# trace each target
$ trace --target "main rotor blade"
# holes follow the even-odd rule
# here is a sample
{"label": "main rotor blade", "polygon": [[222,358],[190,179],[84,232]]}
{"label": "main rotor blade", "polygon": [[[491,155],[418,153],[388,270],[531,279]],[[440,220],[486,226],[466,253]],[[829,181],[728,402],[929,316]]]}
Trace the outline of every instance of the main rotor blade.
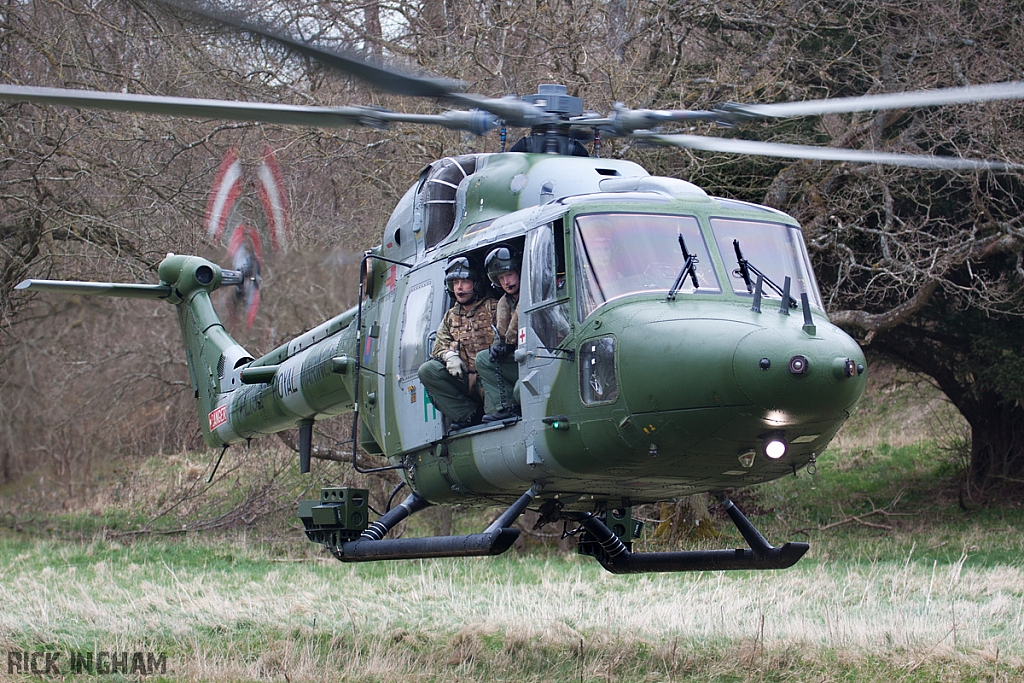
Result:
{"label": "main rotor blade", "polygon": [[630,109],[619,103],[606,118],[583,117],[574,120],[573,125],[602,127],[611,135],[627,135],[635,131],[674,122],[713,121],[726,124],[733,124],[763,118],[779,118],[866,111],[873,111],[999,100],[1024,99],[1024,81],[991,84],[925,91],[918,91],[759,105],[755,104],[727,103],[715,110],[668,110]]}
{"label": "main rotor blade", "polygon": [[[514,126],[529,127],[545,123],[551,118],[541,108],[514,98],[492,98],[465,92],[465,82],[409,73],[396,68],[379,65],[345,52],[312,45],[243,19],[234,14],[207,9],[183,0],[156,0],[162,3],[265,38],[362,80],[372,86],[393,94],[443,99],[464,106],[472,107],[488,112]],[[440,121],[433,121],[429,123],[451,127]],[[459,128],[465,130],[474,130],[470,128]]]}
{"label": "main rotor blade", "polygon": [[639,130],[650,129],[663,124],[701,121],[722,122],[724,117],[720,111],[631,109],[620,103],[616,103],[612,112],[604,117],[588,115],[573,118],[569,122],[571,126],[601,128],[608,136],[627,136]]}
{"label": "main rotor blade", "polygon": [[992,84],[907,92],[770,104],[725,104],[720,109],[726,119],[733,121],[760,118],[774,118],[910,108],[963,103],[974,103],[998,100],[1024,99],[1024,80]]}
{"label": "main rotor blade", "polygon": [[453,93],[448,99],[453,102],[466,106],[471,106],[490,113],[502,120],[508,125],[514,127],[531,127],[554,122],[558,120],[557,116],[549,113],[537,105],[523,101],[513,96],[501,98],[491,98],[480,95],[468,93]]}
{"label": "main rotor blade", "polygon": [[467,131],[480,135],[496,125],[492,117],[484,112],[451,111],[438,115],[405,114],[364,107],[323,107],[186,98],[7,85],[0,84],[0,100],[62,105],[71,107],[149,113],[185,117],[234,120],[329,128],[360,126],[382,128],[393,121],[443,126],[450,129]]}
{"label": "main rotor blade", "polygon": [[1024,165],[1005,162],[924,155],[914,155],[775,143],[686,135],[639,134],[633,134],[635,139],[684,148],[710,151],[786,158],[871,163],[930,169],[959,170],[988,170],[997,171],[1024,170]]}
{"label": "main rotor blade", "polygon": [[156,300],[168,298],[172,293],[172,287],[168,285],[131,284],[73,281],[43,280],[29,279],[21,282],[15,286],[15,290],[48,291],[69,294],[100,295],[118,297]]}
{"label": "main rotor blade", "polygon": [[452,94],[465,91],[465,84],[460,81],[418,75],[379,65],[345,52],[312,45],[277,32],[267,27],[245,20],[230,12],[213,10],[185,0],[157,0],[157,2],[254,34],[277,43],[294,51],[349,74],[381,90],[395,94],[422,97],[445,98]]}

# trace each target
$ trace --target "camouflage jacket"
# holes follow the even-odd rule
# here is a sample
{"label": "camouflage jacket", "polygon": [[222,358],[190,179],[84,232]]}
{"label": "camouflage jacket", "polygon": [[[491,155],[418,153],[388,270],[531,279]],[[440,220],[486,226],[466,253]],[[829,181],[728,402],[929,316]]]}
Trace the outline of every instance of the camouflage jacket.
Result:
{"label": "camouflage jacket", "polygon": [[513,297],[507,293],[498,301],[496,313],[496,324],[499,334],[507,345],[512,348],[517,347],[518,337],[518,297]]}
{"label": "camouflage jacket", "polygon": [[475,361],[476,354],[480,351],[489,348],[494,339],[494,332],[492,328],[495,318],[497,300],[486,298],[471,308],[457,303],[446,312],[437,333],[431,354],[432,358],[442,360],[446,350],[457,350],[471,372],[476,372]]}

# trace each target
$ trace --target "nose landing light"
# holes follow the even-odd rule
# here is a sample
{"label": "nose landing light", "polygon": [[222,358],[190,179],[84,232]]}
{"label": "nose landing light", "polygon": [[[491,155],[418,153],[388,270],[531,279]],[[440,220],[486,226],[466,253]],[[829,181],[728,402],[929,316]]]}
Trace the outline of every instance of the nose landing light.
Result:
{"label": "nose landing light", "polygon": [[777,460],[783,457],[786,453],[788,449],[786,442],[782,436],[777,434],[767,436],[763,444],[764,453],[769,459]]}

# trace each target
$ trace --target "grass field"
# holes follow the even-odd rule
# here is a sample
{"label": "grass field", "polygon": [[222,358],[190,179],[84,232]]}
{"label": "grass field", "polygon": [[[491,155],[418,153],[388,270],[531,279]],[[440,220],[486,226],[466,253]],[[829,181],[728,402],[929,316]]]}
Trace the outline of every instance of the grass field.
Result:
{"label": "grass field", "polygon": [[[819,460],[817,473],[782,479],[736,498],[771,541],[808,540],[812,550],[796,567],[785,571],[613,576],[591,560],[544,547],[494,558],[345,565],[330,558],[286,528],[294,522],[265,506],[264,521],[247,525],[244,520],[214,532],[167,535],[126,533],[148,523],[138,509],[158,509],[171,488],[197,476],[197,466],[185,456],[168,460],[146,488],[132,489],[128,475],[77,509],[2,499],[6,530],[0,534],[0,679],[259,681],[787,681],[973,681],[1024,681],[1024,513],[1017,504],[963,510],[950,478],[959,464],[951,441],[890,438],[877,427],[879,413],[899,413],[895,424],[907,425],[906,407],[871,404],[845,437]],[[233,496],[230,489],[195,497],[161,519],[173,527]],[[736,547],[743,543],[729,524],[717,521],[721,536],[704,542],[707,547]],[[70,660],[85,653],[96,656],[92,672],[73,673]],[[295,482],[294,471],[274,470],[275,481]],[[471,526],[481,521],[466,511],[461,522]],[[45,672],[46,655],[60,672]]]}
{"label": "grass field", "polygon": [[285,557],[240,538],[219,543],[138,543],[128,547],[99,541],[62,547],[43,542],[6,542],[2,549],[5,650],[155,652],[167,654],[168,677],[192,680],[612,680],[616,681],[779,680],[1021,680],[1024,649],[1023,568],[972,562],[969,553],[949,562],[914,557],[808,561],[787,572],[613,577],[583,559],[522,557],[347,566],[317,558]]}

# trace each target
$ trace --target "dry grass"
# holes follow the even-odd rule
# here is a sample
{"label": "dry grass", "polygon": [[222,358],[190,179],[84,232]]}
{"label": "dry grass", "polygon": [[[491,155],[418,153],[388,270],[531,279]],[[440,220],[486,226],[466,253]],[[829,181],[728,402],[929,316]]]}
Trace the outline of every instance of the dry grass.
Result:
{"label": "dry grass", "polygon": [[882,443],[897,447],[916,444],[924,440],[938,439],[944,441],[962,439],[969,434],[969,427],[963,418],[940,390],[926,376],[916,375],[883,362],[876,362],[871,365],[866,396],[852,413],[850,419],[833,441],[829,448],[844,450],[875,447]]}
{"label": "dry grass", "polygon": [[995,671],[1024,676],[1024,569],[1018,566],[970,569],[968,556],[944,565],[912,559],[866,563],[810,562],[784,572],[615,577],[580,558],[502,558],[494,560],[432,561],[353,566],[313,556],[280,558],[241,539],[230,545],[144,544],[128,547],[102,543],[56,548],[45,542],[5,545],[0,552],[3,649],[154,649],[168,652],[174,679],[192,680],[410,680],[759,680],[754,675],[794,670],[785,680],[860,680],[847,674],[880,668],[894,672]]}

